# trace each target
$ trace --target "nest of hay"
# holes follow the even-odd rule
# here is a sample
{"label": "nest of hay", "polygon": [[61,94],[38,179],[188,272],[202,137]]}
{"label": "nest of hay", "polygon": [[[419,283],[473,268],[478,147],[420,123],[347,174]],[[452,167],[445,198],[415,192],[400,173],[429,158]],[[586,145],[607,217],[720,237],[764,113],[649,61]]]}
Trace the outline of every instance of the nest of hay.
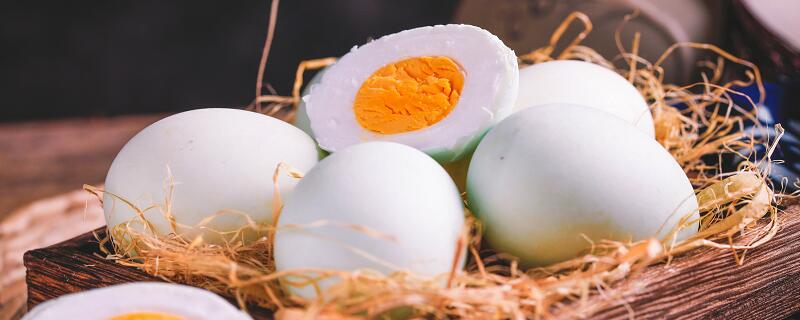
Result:
{"label": "nest of hay", "polygon": [[[280,195],[276,194],[272,225],[262,225],[252,222],[226,238],[237,239],[240,232],[254,232],[262,236],[252,242],[232,240],[220,245],[207,244],[200,238],[188,239],[176,233],[158,236],[149,227],[142,213],[138,219],[109,229],[110,238],[101,239],[101,247],[110,259],[171,281],[192,285],[235,297],[242,307],[256,305],[277,310],[279,318],[321,318],[342,319],[397,315],[420,317],[507,318],[547,318],[554,308],[567,302],[575,314],[585,316],[598,308],[588,298],[653,264],[669,263],[673,257],[704,246],[735,252],[732,263],[743,263],[746,251],[769,241],[779,230],[780,201],[789,196],[775,191],[783,189],[768,179],[772,154],[782,133],[782,127],[766,128],[758,124],[756,103],[750,99],[747,105],[735,104],[733,86],[757,85],[763,93],[758,67],[712,45],[692,43],[675,44],[653,63],[638,56],[639,34],[635,36],[629,49],[616,37],[621,54],[609,60],[579,43],[592,31],[591,20],[577,12],[570,15],[554,33],[548,45],[518,57],[521,66],[558,59],[584,60],[614,69],[636,86],[648,102],[654,117],[657,140],[681,165],[695,188],[701,214],[700,231],[688,240],[677,242],[669,235],[663,239],[652,238],[634,242],[596,241],[584,256],[543,268],[523,270],[504,254],[481,250],[480,226],[470,215],[461,240],[467,244],[468,266],[463,270],[453,270],[434,279],[426,279],[404,272],[381,274],[372,270],[341,271],[333,270],[296,270],[276,272],[272,258],[272,239],[280,212]],[[274,24],[272,22],[259,75],[257,97],[251,107],[268,114],[282,113],[290,117],[299,99],[304,70],[324,67],[336,60],[331,58],[306,61],[299,65],[293,96],[262,95],[261,80]],[[662,63],[674,50],[685,47],[707,51],[715,57],[700,63],[702,81],[686,85],[665,84]],[[291,281],[317,287],[320,298],[311,301],[289,295],[281,286],[281,281]],[[566,44],[561,41],[565,31],[574,22],[582,23],[584,30]],[[331,277],[340,279],[337,284],[323,290],[316,283]],[[690,212],[671,233],[698,221],[689,221]],[[722,166],[723,159],[737,159],[738,165],[730,169]],[[297,178],[302,175],[279,166],[275,175],[287,173]],[[381,237],[378,233],[355,226],[343,226]],[[771,222],[757,227],[755,222],[763,218]],[[87,190],[100,194],[102,190],[87,186]],[[735,239],[734,235],[743,233],[751,236]],[[114,251],[104,249],[110,241]],[[198,227],[216,218],[210,217]]]}

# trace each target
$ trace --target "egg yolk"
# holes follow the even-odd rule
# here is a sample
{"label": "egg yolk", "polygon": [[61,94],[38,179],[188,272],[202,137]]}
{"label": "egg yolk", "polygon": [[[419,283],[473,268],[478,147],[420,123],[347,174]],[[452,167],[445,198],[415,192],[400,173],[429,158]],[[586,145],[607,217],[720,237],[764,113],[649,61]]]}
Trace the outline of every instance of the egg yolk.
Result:
{"label": "egg yolk", "polygon": [[382,134],[394,134],[412,131],[428,127],[440,121],[452,111],[459,99],[464,82],[464,76],[459,67],[451,58],[440,56],[425,56],[411,58],[388,64],[376,71],[364,82],[355,96],[354,111],[358,123],[365,129]]}
{"label": "egg yolk", "polygon": [[153,312],[136,312],[134,313],[129,313],[113,317],[108,320],[184,320],[183,318],[166,314]]}

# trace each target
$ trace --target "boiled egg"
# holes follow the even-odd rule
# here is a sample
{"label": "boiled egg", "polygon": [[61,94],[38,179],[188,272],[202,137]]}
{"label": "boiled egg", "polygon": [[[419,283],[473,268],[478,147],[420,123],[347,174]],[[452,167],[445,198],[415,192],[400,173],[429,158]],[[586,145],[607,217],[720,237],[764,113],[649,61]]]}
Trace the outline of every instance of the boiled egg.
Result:
{"label": "boiled egg", "polygon": [[[191,238],[202,235],[208,242],[219,242],[223,240],[218,233],[233,231],[245,226],[248,217],[258,224],[270,223],[272,213],[273,186],[272,176],[278,164],[282,162],[301,172],[307,171],[318,162],[316,143],[307,134],[287,123],[258,113],[232,109],[198,109],[170,116],[143,129],[126,144],[115,158],[106,177],[103,204],[106,221],[110,228],[130,221],[134,225],[142,225],[138,220],[139,209],[158,234],[172,233],[173,227],[182,235]],[[282,174],[279,183],[281,195],[288,195],[297,181]],[[200,222],[211,216],[217,216],[207,224],[199,227]]]}
{"label": "boiled egg", "polygon": [[[308,115],[305,100],[307,99],[300,99],[295,115],[294,119],[292,119],[293,123],[295,126],[308,134],[313,137],[313,133]],[[306,85],[302,93],[303,98],[308,95],[311,87],[316,86],[321,80],[323,74],[328,67],[326,67],[317,71],[317,72]]]}
{"label": "boiled egg", "polygon": [[67,319],[100,320],[212,320],[220,319],[243,320],[252,318],[212,292],[197,288],[175,284],[151,282],[139,282],[113,286],[65,295],[38,305],[25,316],[22,320],[58,320]]}
{"label": "boiled egg", "polygon": [[[591,241],[603,240],[634,241],[649,237],[665,237],[683,216],[690,217],[692,222],[699,219],[697,201],[691,184],[681,167],[665,149],[649,136],[626,121],[595,108],[565,104],[550,104],[522,110],[504,120],[488,133],[474,152],[467,176],[467,192],[470,207],[485,226],[485,237],[493,248],[516,256],[524,266],[541,266],[570,259],[587,250]],[[685,239],[698,230],[696,223],[677,233],[677,240]]]}
{"label": "boiled egg", "polygon": [[[371,269],[387,274],[397,271],[410,271],[419,276],[430,277],[444,274],[451,270],[456,252],[464,249],[457,246],[464,226],[464,208],[458,190],[443,168],[429,156],[409,146],[388,142],[369,142],[347,147],[325,158],[303,177],[285,203],[276,233],[274,255],[277,271],[320,269],[344,271]],[[309,284],[302,285],[293,280],[288,286],[291,292],[310,298],[315,296],[315,288]],[[339,280],[329,279],[320,284],[323,288]],[[459,271],[463,265],[463,258],[456,263]]]}
{"label": "boiled egg", "polygon": [[620,75],[612,70],[602,66],[584,61],[559,60],[540,63],[525,67],[520,70],[519,89],[519,94],[514,107],[515,112],[528,108],[554,103],[577,104],[597,109],[618,117],[635,126],[642,132],[653,139],[655,132],[652,114],[645,99],[633,85]]}
{"label": "boiled egg", "polygon": [[472,150],[484,133],[498,121],[511,113],[518,91],[518,68],[515,53],[488,31],[470,25],[439,25],[412,29],[386,36],[353,49],[324,71],[319,82],[308,85],[308,94],[304,96],[298,120],[307,122],[321,148],[332,153],[356,144],[369,141],[386,141],[404,144],[423,151],[444,164],[460,159]]}

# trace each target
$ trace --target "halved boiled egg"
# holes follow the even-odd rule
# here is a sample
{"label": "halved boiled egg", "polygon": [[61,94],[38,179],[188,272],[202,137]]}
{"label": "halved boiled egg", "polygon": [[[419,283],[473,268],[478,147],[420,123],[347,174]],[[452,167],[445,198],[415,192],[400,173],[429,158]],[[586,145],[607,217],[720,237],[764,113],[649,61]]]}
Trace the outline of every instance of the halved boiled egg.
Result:
{"label": "halved boiled egg", "polygon": [[176,284],[152,282],[136,282],[97,289],[65,295],[41,304],[32,309],[22,320],[76,319],[95,320],[200,320],[209,319],[252,320],[252,318],[212,292],[197,288]]}
{"label": "halved boiled egg", "polygon": [[442,163],[449,163],[469,153],[484,133],[497,122],[511,113],[517,96],[519,74],[516,55],[495,36],[483,29],[467,25],[440,25],[413,29],[386,36],[354,49],[325,70],[320,81],[309,86],[309,94],[304,97],[299,119],[306,119],[321,149],[332,152],[366,141],[391,141],[411,146],[427,153]]}

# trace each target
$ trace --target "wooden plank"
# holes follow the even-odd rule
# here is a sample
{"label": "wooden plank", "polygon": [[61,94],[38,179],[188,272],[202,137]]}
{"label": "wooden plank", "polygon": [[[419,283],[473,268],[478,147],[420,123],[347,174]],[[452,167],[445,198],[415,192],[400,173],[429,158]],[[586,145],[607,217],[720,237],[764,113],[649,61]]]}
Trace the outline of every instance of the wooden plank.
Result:
{"label": "wooden plank", "polygon": [[[97,223],[85,223],[81,213],[69,215],[70,208],[59,208],[60,199],[48,199],[44,206],[40,201],[32,206],[23,206],[33,201],[79,189],[85,183],[100,183],[104,178],[112,160],[123,145],[137,132],[164,115],[140,115],[108,118],[89,118],[0,124],[0,319],[14,319],[24,305],[25,299],[24,270],[22,266],[22,255],[27,250],[54,244],[97,227]],[[82,206],[71,211],[83,211]]]}
{"label": "wooden plank", "polygon": [[32,201],[81,188],[84,183],[98,183],[102,182],[113,159],[122,146],[138,131],[165,115],[124,116],[120,117],[76,119],[5,124],[0,125],[0,221],[13,210]]}
{"label": "wooden plank", "polygon": [[[90,289],[137,281],[165,281],[160,278],[151,276],[138,269],[121,266],[110,260],[104,259],[100,253],[98,242],[93,233],[88,233],[50,247],[30,251],[25,254],[24,261],[27,271],[28,298],[27,302],[29,310],[39,303],[70,293],[84,291]],[[254,319],[271,319],[272,312],[265,309],[250,306],[249,310]],[[105,227],[94,231],[101,237],[105,235]],[[226,297],[232,303],[236,302],[230,297]]]}
{"label": "wooden plank", "polygon": [[28,288],[28,301],[29,307],[56,297],[69,293],[82,291],[88,288],[97,288],[122,283],[137,281],[161,281],[135,268],[121,268],[112,261],[104,259],[93,254],[98,251],[98,244],[93,235],[89,233],[75,238],[69,241],[45,249],[29,251],[25,256],[25,265],[28,271],[27,280]]}
{"label": "wooden plank", "polygon": [[[755,249],[747,251],[744,265],[736,266],[732,251],[705,248],[697,250],[690,255],[677,258],[671,264],[652,266],[642,273],[632,276],[605,292],[607,296],[620,297],[608,307],[595,313],[593,317],[599,319],[630,319],[624,302],[633,310],[636,319],[775,319],[782,319],[800,311],[800,205],[793,205],[781,214],[782,228],[774,239]],[[564,319],[569,316],[569,312],[561,312]]]}
{"label": "wooden plank", "polygon": [[[759,248],[748,251],[744,266],[737,266],[730,251],[707,249],[700,249],[689,255],[678,257],[669,265],[662,264],[651,266],[643,272],[616,285],[606,292],[607,296],[623,297],[606,301],[606,307],[597,311],[590,319],[628,319],[629,314],[621,300],[634,310],[636,319],[782,319],[800,310],[800,205],[793,205],[780,215],[784,225],[775,238]],[[28,252],[25,256],[25,264],[28,268],[29,304],[32,307],[41,302],[67,293],[132,281],[155,281],[159,280],[137,270],[117,265],[93,255],[98,250],[96,241],[88,234],[55,246]],[[555,313],[559,318],[568,318],[575,315],[569,313],[572,308],[567,306]],[[261,309],[255,309],[257,319],[267,319],[269,313]]]}

